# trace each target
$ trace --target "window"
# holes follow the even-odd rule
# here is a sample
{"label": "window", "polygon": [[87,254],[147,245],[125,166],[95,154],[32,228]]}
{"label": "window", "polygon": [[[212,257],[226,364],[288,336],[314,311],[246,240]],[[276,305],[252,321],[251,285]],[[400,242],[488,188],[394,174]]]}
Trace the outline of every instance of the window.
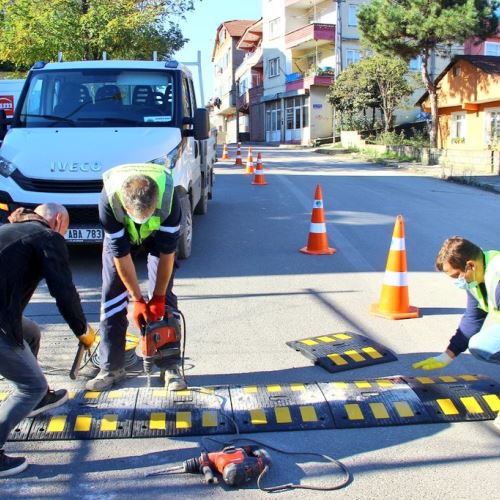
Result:
{"label": "window", "polygon": [[415,72],[420,71],[421,67],[421,57],[420,55],[410,60],[409,65],[409,70]]}
{"label": "window", "polygon": [[452,142],[463,142],[463,139],[465,139],[466,127],[466,113],[452,113],[451,118],[452,123],[451,134]]}
{"label": "window", "polygon": [[225,28],[222,28],[219,33],[219,44],[222,44],[224,42],[225,36]]}
{"label": "window", "polygon": [[500,140],[500,109],[494,109],[486,112],[486,143],[489,144],[495,143],[498,144]]}
{"label": "window", "polygon": [[352,5],[352,4],[348,6],[348,25],[351,26],[356,27],[358,24],[357,16],[358,6],[356,5]]}
{"label": "window", "polygon": [[278,37],[279,36],[280,18],[277,18],[270,21],[269,22],[269,39],[273,39]]}
{"label": "window", "polygon": [[453,76],[457,77],[461,76],[461,67],[459,66],[455,66],[453,69]]}
{"label": "window", "polygon": [[355,63],[359,62],[361,58],[360,53],[360,51],[356,49],[348,49],[346,52],[346,65],[348,66]]}
{"label": "window", "polygon": [[270,77],[274,77],[279,75],[280,73],[280,59],[279,57],[277,58],[273,58],[268,60],[268,76]]}
{"label": "window", "polygon": [[494,42],[486,42],[485,45],[485,55],[490,56],[500,56],[500,43]]}

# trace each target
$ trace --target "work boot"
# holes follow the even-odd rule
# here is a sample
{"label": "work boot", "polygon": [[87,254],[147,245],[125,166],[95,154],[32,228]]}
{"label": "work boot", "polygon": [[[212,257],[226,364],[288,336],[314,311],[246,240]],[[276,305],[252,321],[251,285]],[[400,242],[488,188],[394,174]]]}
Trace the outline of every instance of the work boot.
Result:
{"label": "work boot", "polygon": [[495,424],[496,428],[500,430],[500,411],[497,415],[497,416],[494,421],[494,426]]}
{"label": "work boot", "polygon": [[126,370],[123,368],[115,370],[110,371],[104,370],[100,370],[100,371],[95,378],[88,381],[85,386],[86,390],[95,391],[101,391],[124,379],[126,376]]}
{"label": "work boot", "polygon": [[66,389],[61,389],[56,391],[48,389],[46,394],[43,398],[37,405],[28,415],[28,417],[33,417],[50,409],[60,406],[66,402],[68,398],[68,393]]}
{"label": "work boot", "polygon": [[165,388],[169,391],[179,391],[187,389],[187,384],[179,369],[180,368],[170,368],[165,370]]}
{"label": "work boot", "polygon": [[12,476],[19,473],[24,471],[28,467],[28,463],[24,457],[12,457],[5,455],[4,450],[0,450],[0,478]]}

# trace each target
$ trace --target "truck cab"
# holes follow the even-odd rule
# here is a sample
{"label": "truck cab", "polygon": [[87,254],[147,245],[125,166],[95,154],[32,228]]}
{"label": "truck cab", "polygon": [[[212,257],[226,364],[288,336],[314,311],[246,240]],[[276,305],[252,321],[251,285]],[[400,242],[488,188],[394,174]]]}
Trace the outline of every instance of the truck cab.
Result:
{"label": "truck cab", "polygon": [[202,152],[209,137],[208,111],[197,107],[191,73],[186,67],[174,61],[82,61],[78,62],[36,63],[29,73],[12,119],[0,116],[4,138],[0,153],[0,223],[4,223],[9,213],[19,206],[31,207],[46,202],[56,202],[66,206],[70,215],[70,227],[65,237],[69,243],[100,243],[104,234],[98,220],[97,204],[102,185],[102,174],[108,169],[124,163],[155,163],[170,168],[181,200],[183,219],[178,253],[180,258],[188,258],[191,252],[193,213],[206,213],[206,200],[211,197],[213,173]]}

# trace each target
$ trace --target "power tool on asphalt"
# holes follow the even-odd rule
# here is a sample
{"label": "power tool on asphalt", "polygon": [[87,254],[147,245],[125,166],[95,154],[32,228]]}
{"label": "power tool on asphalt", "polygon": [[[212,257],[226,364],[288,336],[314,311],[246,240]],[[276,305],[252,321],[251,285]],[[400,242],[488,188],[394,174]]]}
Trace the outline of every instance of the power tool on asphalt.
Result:
{"label": "power tool on asphalt", "polygon": [[223,481],[226,485],[236,487],[241,486],[253,480],[258,480],[259,477],[268,471],[272,463],[270,454],[264,449],[257,446],[248,446],[240,447],[228,446],[217,452],[202,452],[200,456],[186,460],[180,465],[162,471],[162,473],[199,473],[203,475],[203,482],[206,484],[217,484],[218,480],[217,473],[221,476]]}

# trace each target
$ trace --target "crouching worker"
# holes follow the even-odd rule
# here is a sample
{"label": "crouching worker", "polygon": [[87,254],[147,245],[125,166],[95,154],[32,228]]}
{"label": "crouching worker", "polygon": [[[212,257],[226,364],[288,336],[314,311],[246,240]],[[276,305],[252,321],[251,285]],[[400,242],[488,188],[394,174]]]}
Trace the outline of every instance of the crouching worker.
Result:
{"label": "crouching worker", "polygon": [[85,319],[78,294],[73,283],[64,236],[69,224],[68,214],[63,206],[51,203],[38,206],[32,211],[21,208],[9,215],[9,224],[1,225],[0,231],[0,374],[14,386],[14,392],[0,407],[0,477],[7,477],[23,471],[28,465],[26,459],[21,457],[11,457],[5,454],[3,448],[10,431],[25,417],[34,416],[64,403],[68,397],[67,391],[63,389],[55,391],[48,388],[46,379],[37,361],[40,339],[40,330],[37,324],[22,315],[41,279],[45,279],[50,293],[56,300],[57,307],[73,332],[85,346],[90,347],[94,340],[94,332]]}
{"label": "crouching worker", "polygon": [[[445,241],[436,259],[436,268],[454,279],[454,283],[457,287],[465,290],[467,297],[467,306],[456,332],[450,340],[446,351],[439,355],[414,363],[413,368],[427,370],[441,369],[449,365],[457,356],[468,348],[470,353],[477,358],[483,361],[500,365],[500,251],[491,250],[485,251],[473,243],[463,238],[456,236],[450,238]],[[495,421],[495,425],[500,428],[500,412]],[[491,319],[491,324],[484,326],[487,316]]]}
{"label": "crouching worker", "polygon": [[[102,257],[101,341],[99,349],[100,373],[85,386],[89,390],[102,390],[125,378],[125,354],[128,302],[133,302],[132,318],[138,329],[146,322],[157,321],[164,317],[166,305],[170,308],[177,308],[176,299],[171,291],[173,279],[175,253],[179,236],[181,211],[171,174],[162,166],[151,164],[120,165],[103,174],[104,185],[99,204],[99,216],[105,232]],[[161,368],[166,370],[165,384],[169,390],[181,390],[186,388],[186,383],[180,372],[180,356],[164,359]],[[132,258],[142,247],[147,252],[148,283],[148,300],[143,297]]]}

